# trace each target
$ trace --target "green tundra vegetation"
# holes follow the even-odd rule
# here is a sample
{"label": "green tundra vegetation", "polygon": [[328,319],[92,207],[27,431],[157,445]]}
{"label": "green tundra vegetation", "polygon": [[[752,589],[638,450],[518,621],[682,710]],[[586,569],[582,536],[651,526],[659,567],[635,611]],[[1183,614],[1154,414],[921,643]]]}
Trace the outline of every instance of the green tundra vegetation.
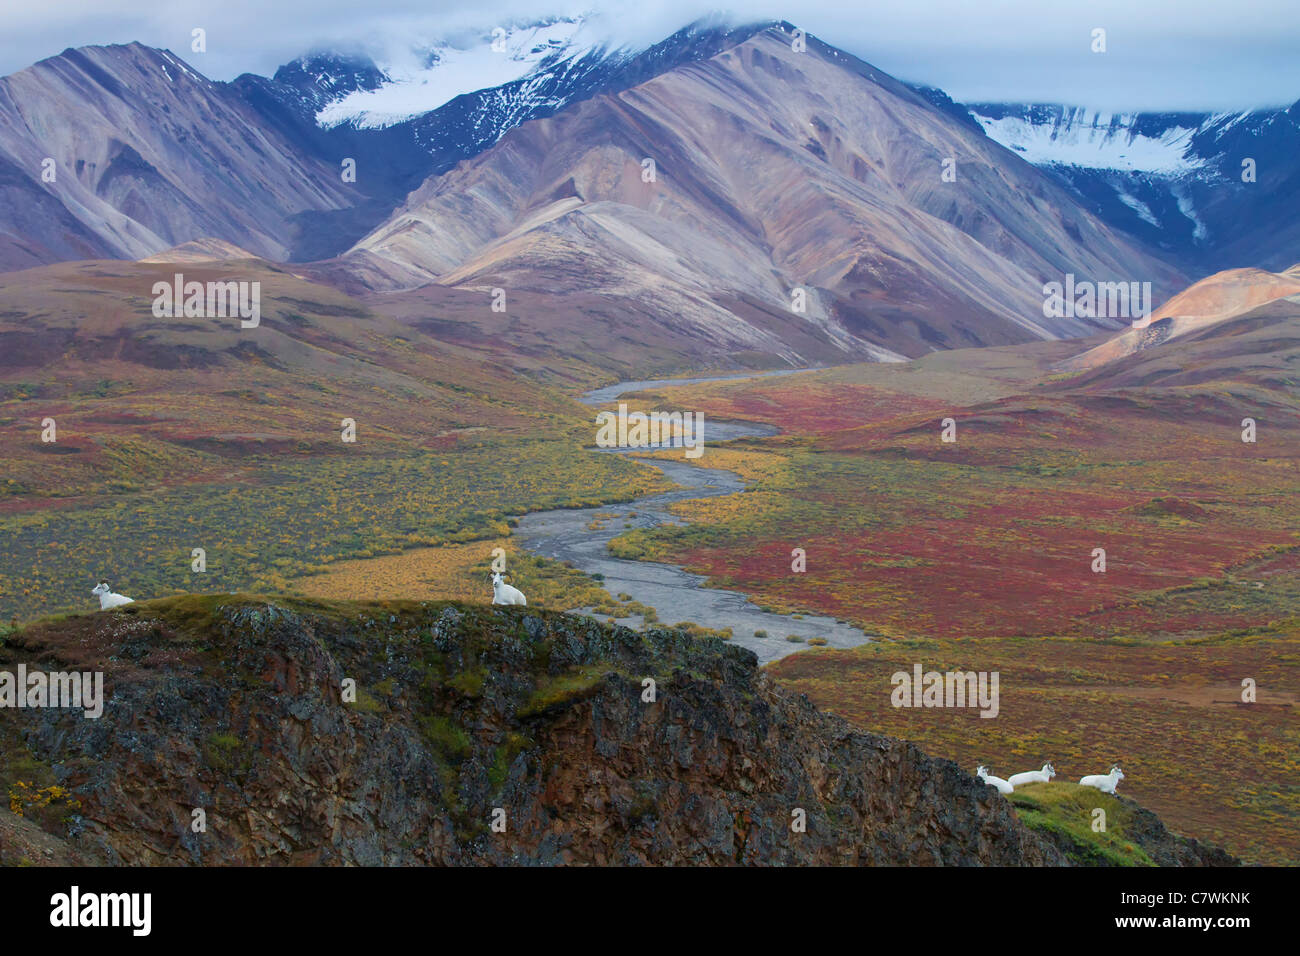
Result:
{"label": "green tundra vegetation", "polygon": [[[7,586],[0,593],[0,618],[26,620],[53,612],[96,607],[89,590],[97,579],[106,577],[117,591],[138,599],[192,591],[291,591],[289,581],[343,559],[369,558],[419,548],[507,536],[507,516],[530,510],[587,506],[627,500],[668,485],[659,471],[618,456],[586,454],[577,441],[474,441],[451,450],[405,455],[335,455],[321,458],[265,457],[245,462],[246,482],[185,484],[157,492],[111,495],[78,506],[0,513],[0,536],[4,537]],[[205,549],[206,572],[192,571],[192,549]]]}

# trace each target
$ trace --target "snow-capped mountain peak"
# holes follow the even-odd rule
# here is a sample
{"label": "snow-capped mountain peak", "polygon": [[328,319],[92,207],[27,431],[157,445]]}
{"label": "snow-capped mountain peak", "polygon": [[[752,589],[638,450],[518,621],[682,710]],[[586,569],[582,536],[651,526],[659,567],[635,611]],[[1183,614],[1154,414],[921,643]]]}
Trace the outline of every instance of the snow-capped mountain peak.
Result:
{"label": "snow-capped mountain peak", "polygon": [[495,27],[428,42],[417,43],[376,65],[385,80],[372,89],[357,89],[329,102],[315,114],[317,123],[325,129],[345,123],[361,128],[380,128],[390,126],[437,109],[463,94],[497,88],[523,79],[538,71],[554,71],[567,61],[580,59],[600,50],[600,41],[584,28],[585,18],[573,17]]}

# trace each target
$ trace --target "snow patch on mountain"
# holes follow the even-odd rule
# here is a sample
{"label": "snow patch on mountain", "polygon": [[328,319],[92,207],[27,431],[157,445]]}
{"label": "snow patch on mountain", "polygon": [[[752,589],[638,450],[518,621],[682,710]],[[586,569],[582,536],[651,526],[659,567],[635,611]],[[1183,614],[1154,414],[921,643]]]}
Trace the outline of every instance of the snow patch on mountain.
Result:
{"label": "snow patch on mountain", "polygon": [[1049,122],[1037,122],[1013,115],[996,117],[981,113],[976,106],[971,111],[990,138],[1019,154],[1033,165],[1057,164],[1085,168],[1122,170],[1169,175],[1179,175],[1195,171],[1205,162],[1188,151],[1198,127],[1172,126],[1153,136],[1135,131],[1136,114],[1116,114],[1082,108],[1066,108]]}
{"label": "snow patch on mountain", "polygon": [[1198,216],[1192,200],[1186,193],[1175,190],[1173,194],[1181,214],[1193,224],[1193,237],[1198,241],[1204,241],[1208,236],[1208,231],[1204,223]]}
{"label": "snow patch on mountain", "polygon": [[326,129],[346,122],[361,128],[383,128],[434,110],[463,94],[500,87],[543,70],[550,73],[592,53],[597,43],[583,28],[584,18],[566,18],[542,23],[497,28],[416,47],[377,65],[388,80],[373,90],[357,90],[325,106],[316,114],[317,123]]}
{"label": "snow patch on mountain", "polygon": [[1133,210],[1140,218],[1154,226],[1159,226],[1160,222],[1155,216],[1148,205],[1127,192],[1119,191],[1117,194],[1120,201]]}

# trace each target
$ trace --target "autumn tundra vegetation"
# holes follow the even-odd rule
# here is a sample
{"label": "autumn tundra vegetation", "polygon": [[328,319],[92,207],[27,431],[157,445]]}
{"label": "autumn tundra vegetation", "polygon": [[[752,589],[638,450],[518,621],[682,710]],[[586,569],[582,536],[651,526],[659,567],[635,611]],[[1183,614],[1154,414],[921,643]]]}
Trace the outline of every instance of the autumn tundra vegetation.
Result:
{"label": "autumn tundra vegetation", "polygon": [[[374,382],[374,398],[348,404],[359,440],[341,441],[338,390],[265,358],[238,359],[233,373],[193,368],[191,393],[182,401],[167,378],[140,364],[86,382],[73,378],[7,386],[4,453],[10,491],[0,502],[9,566],[24,569],[0,595],[7,625],[82,608],[85,578],[113,572],[136,599],[197,592],[302,593],[324,598],[491,600],[483,585],[498,547],[534,606],[653,624],[657,611],[607,593],[596,578],[520,550],[511,537],[514,517],[527,511],[628,502],[671,485],[649,462],[666,457],[741,474],[747,492],[674,505],[684,524],[626,531],[609,546],[616,556],[675,562],[776,612],[829,614],[885,637],[853,651],[829,652],[810,639],[768,672],[853,723],[909,739],[955,761],[1023,760],[1048,750],[1072,767],[1101,755],[1139,771],[1129,792],[1179,829],[1257,859],[1300,855],[1293,826],[1296,730],[1285,718],[1298,699],[1293,665],[1300,572],[1293,421],[1269,412],[1274,392],[1250,380],[1234,388],[1073,392],[1052,365],[1072,352],[1065,342],[934,355],[907,365],[874,364],[653,390],[626,399],[642,407],[699,408],[712,419],[768,422],[780,434],[714,445],[695,461],[674,450],[612,454],[594,449],[593,414],[574,394],[608,374],[588,368],[577,387],[538,377],[520,383],[411,346],[406,360],[421,378]],[[998,720],[889,707],[888,675],[922,656],[942,668],[1000,670],[1004,694]],[[394,347],[384,316],[281,276],[288,288],[267,298],[263,327],[306,322],[324,348],[344,334],[331,322],[374,322]],[[1272,445],[1244,444],[1239,437],[1242,408],[1270,424]],[[39,406],[59,420],[58,443],[43,444],[24,431]],[[60,273],[59,281],[92,289],[122,279],[112,267],[102,274]],[[1214,766],[1243,767],[1232,795],[1206,785]],[[1253,709],[1240,703],[1243,676],[1262,689]],[[957,442],[941,442],[939,422],[956,418]],[[791,572],[794,547],[807,551],[807,571]],[[399,421],[386,408],[396,394],[409,404]],[[1092,571],[1096,547],[1106,548],[1107,571]],[[206,549],[206,570],[193,570],[192,548]]]}
{"label": "autumn tundra vegetation", "polygon": [[[1290,333],[1269,343],[1281,353],[1220,366],[1222,378],[1165,388],[1116,383],[1070,387],[1082,375],[1055,367],[1080,349],[1072,343],[934,354],[906,365],[861,365],[775,378],[657,389],[642,400],[702,407],[714,420],[745,419],[777,424],[782,434],[711,449],[699,464],[736,470],[750,482],[746,494],[675,505],[685,524],[626,532],[610,544],[619,556],[677,562],[770,608],[833,614],[889,637],[850,651],[797,653],[768,666],[772,675],[853,722],[905,737],[956,761],[1020,760],[1053,751],[1056,766],[1082,766],[1100,757],[1137,771],[1127,793],[1177,827],[1258,860],[1300,860],[1294,820],[1300,805],[1287,779],[1300,771],[1300,740],[1290,716],[1300,697],[1295,661],[1300,593],[1300,423],[1291,394],[1271,369],[1297,348]],[[896,709],[876,689],[921,657],[937,667],[1001,672],[1000,718],[987,722],[960,712]],[[1271,422],[1269,444],[1242,442],[1243,418]],[[1241,768],[1231,792],[1208,784],[1226,764]],[[940,422],[955,416],[958,440],[943,443]],[[807,551],[807,572],[790,572],[795,546]],[[1106,550],[1105,571],[1095,571],[1097,547]],[[1139,356],[1152,379],[1155,357]],[[1172,359],[1160,374],[1181,374]]]}

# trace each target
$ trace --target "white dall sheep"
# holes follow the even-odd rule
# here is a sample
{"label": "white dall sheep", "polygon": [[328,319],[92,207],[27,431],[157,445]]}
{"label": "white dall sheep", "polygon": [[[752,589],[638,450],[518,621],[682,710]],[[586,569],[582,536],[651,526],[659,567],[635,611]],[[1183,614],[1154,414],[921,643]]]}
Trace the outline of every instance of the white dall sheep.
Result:
{"label": "white dall sheep", "polygon": [[1051,778],[1056,775],[1052,764],[1047,763],[1038,771],[1029,771],[1015,774],[1006,779],[1013,788],[1021,787],[1027,784],[1040,782],[1045,783],[1050,782]]}
{"label": "white dall sheep", "polygon": [[504,582],[501,573],[493,572],[492,579],[494,596],[492,604],[497,605],[527,605],[526,596],[516,588]]}
{"label": "white dall sheep", "polygon": [[1082,786],[1095,787],[1103,792],[1114,794],[1119,780],[1124,779],[1124,774],[1118,766],[1113,766],[1109,774],[1103,775],[1091,775],[1082,777],[1079,782]]}
{"label": "white dall sheep", "polygon": [[1013,788],[1009,782],[999,777],[989,775],[985,766],[979,766],[976,772],[976,776],[980,778],[985,784],[993,786],[1002,794],[1009,794],[1013,792]]}
{"label": "white dall sheep", "polygon": [[101,581],[90,593],[99,597],[101,609],[109,609],[134,602],[132,599],[123,595],[112,592],[106,581]]}

